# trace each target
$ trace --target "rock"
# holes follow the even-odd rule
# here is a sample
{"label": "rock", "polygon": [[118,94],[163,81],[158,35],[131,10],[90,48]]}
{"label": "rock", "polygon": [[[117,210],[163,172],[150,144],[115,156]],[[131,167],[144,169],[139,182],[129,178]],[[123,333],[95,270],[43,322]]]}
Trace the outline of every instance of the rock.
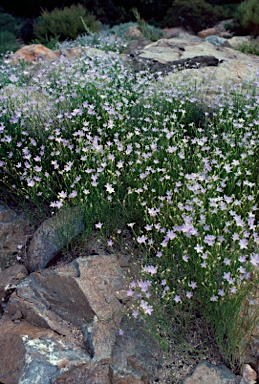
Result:
{"label": "rock", "polygon": [[125,37],[128,38],[138,38],[143,35],[142,34],[142,33],[139,27],[140,26],[131,26],[133,27],[129,27],[125,34]]}
{"label": "rock", "polygon": [[183,382],[183,384],[207,384],[211,383],[216,384],[248,384],[242,377],[234,375],[225,365],[219,366],[215,366],[207,362],[203,362],[197,366],[194,372],[187,378]]}
{"label": "rock", "polygon": [[247,381],[248,384],[255,384],[257,381],[257,374],[252,368],[249,364],[244,364],[243,368],[242,373],[243,378]]}
{"label": "rock", "polygon": [[59,377],[52,383],[55,384],[114,384],[111,380],[111,376],[109,364],[107,364],[107,361],[100,361],[100,363],[96,365],[92,363],[86,363],[74,368],[67,372],[61,373]]}
{"label": "rock", "polygon": [[34,44],[26,46],[25,46],[21,48],[12,55],[12,59],[14,62],[18,62],[19,60],[23,60],[27,62],[31,61],[44,60],[55,60],[59,57],[58,56],[56,52],[49,49],[40,44]]}
{"label": "rock", "polygon": [[204,30],[203,30],[197,33],[197,36],[202,39],[204,39],[209,36],[214,35],[216,35],[216,29],[214,28],[209,28]]}
{"label": "rock", "polygon": [[21,246],[25,245],[27,241],[29,236],[33,233],[33,227],[31,224],[29,219],[25,213],[17,213],[4,205],[0,205],[0,265],[3,269],[8,264],[8,260],[13,256],[15,256],[18,252],[17,246],[21,245]]}
{"label": "rock", "polygon": [[[52,383],[59,384],[63,383],[116,384],[148,384],[154,376],[156,367],[159,363],[160,350],[157,344],[149,335],[140,321],[138,323],[130,322],[125,315],[125,306],[128,300],[126,293],[128,281],[116,255],[101,255],[97,256],[80,257],[68,265],[51,270],[46,270],[39,272],[34,272],[19,284],[16,291],[10,297],[0,323],[0,382],[4,384],[14,384],[30,382],[35,375],[35,382],[45,384]],[[119,335],[119,329],[124,329],[124,336]],[[17,353],[11,354],[12,348]]]}
{"label": "rock", "polygon": [[45,268],[61,250],[65,246],[69,244],[73,238],[81,233],[85,227],[83,212],[79,208],[76,207],[61,211],[56,215],[45,221],[43,223],[35,232],[29,246],[26,262],[26,266],[30,272]]}
{"label": "rock", "polygon": [[[125,317],[123,317],[120,327],[124,330],[124,335],[122,336],[117,335],[115,343],[112,351],[111,374],[113,384],[143,384],[141,383],[149,384],[151,376],[155,379],[156,367],[160,365],[160,358],[158,353],[153,346],[149,335],[141,323],[139,322],[137,327]],[[135,356],[137,351],[137,359]]]}
{"label": "rock", "polygon": [[227,25],[231,23],[234,20],[232,19],[226,19],[228,20],[224,20],[215,25],[213,28],[209,28],[198,32],[197,36],[203,39],[213,35],[217,35],[224,38],[228,38],[232,36],[233,36],[233,34],[227,30]]}
{"label": "rock", "polygon": [[[204,78],[210,78],[218,84],[222,84],[228,81],[233,81],[240,83],[253,78],[258,71],[259,65],[259,56],[248,55],[224,46],[217,47],[205,41],[196,36],[186,35],[181,35],[177,38],[167,39],[162,39],[154,43],[145,46],[139,54],[134,57],[133,64],[137,70],[148,69],[154,72],[160,72],[164,75],[171,74],[165,78],[165,83],[177,80],[181,81],[181,76],[186,79],[186,72],[181,73],[177,70],[188,68],[189,74],[191,79],[196,79],[199,83],[204,82]],[[195,60],[201,67],[197,69],[198,65],[195,66]],[[217,66],[211,70],[210,66]]]}
{"label": "rock", "polygon": [[228,38],[228,42],[230,46],[235,48],[236,46],[241,44],[244,43],[250,43],[251,41],[251,37],[249,36],[235,36],[233,37],[229,39]]}
{"label": "rock", "polygon": [[5,269],[1,272],[0,273],[0,304],[1,306],[1,302],[5,301],[16,288],[19,283],[20,282],[24,279],[25,279],[28,274],[27,270],[24,266],[19,264],[15,264]]}
{"label": "rock", "polygon": [[98,55],[104,56],[106,53],[96,48],[90,47],[77,47],[66,49],[53,51],[39,44],[34,44],[25,46],[20,49],[13,54],[10,55],[9,60],[12,62],[16,63],[21,59],[27,62],[31,62],[35,65],[42,61],[55,61],[64,58],[73,59],[77,57],[81,57],[82,55],[87,53],[90,57]]}
{"label": "rock", "polygon": [[41,384],[51,384],[59,375],[61,371],[68,371],[79,365],[89,362],[91,359],[87,351],[74,343],[67,338],[61,337],[56,333],[50,330],[34,326],[23,321],[16,325],[10,320],[4,322],[0,327],[0,382],[4,384],[29,383],[35,382]]}
{"label": "rock", "polygon": [[143,49],[146,46],[152,43],[151,42],[151,41],[144,38],[140,38],[142,39],[138,39],[130,41],[130,42],[127,49],[127,53],[131,55],[135,55],[140,53]]}
{"label": "rock", "polygon": [[175,27],[173,28],[166,28],[162,29],[162,33],[163,32],[165,37],[168,38],[180,37],[178,36],[182,33],[187,33],[187,32],[184,28],[180,27]]}
{"label": "rock", "polygon": [[206,41],[215,46],[220,46],[224,44],[224,46],[229,46],[230,48],[230,44],[229,44],[227,39],[213,35],[211,35],[207,37],[206,36],[205,41]]}

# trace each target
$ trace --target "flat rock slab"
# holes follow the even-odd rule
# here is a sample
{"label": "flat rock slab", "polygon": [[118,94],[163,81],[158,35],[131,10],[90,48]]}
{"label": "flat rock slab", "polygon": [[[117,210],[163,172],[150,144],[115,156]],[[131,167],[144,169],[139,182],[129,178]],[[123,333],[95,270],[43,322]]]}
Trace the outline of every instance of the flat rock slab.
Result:
{"label": "flat rock slab", "polygon": [[[128,300],[126,292],[128,285],[128,279],[121,267],[117,255],[98,255],[86,257],[80,257],[68,265],[52,270],[48,269],[32,273],[19,284],[7,303],[0,325],[0,382],[4,384],[26,384],[34,381],[41,384],[55,383],[128,384],[148,384],[155,374],[156,368],[159,363],[159,347],[146,331],[140,322],[130,322],[125,315],[126,304]],[[124,336],[119,336],[119,329],[124,329]],[[9,351],[16,350],[15,354]],[[34,376],[38,379],[33,381]]]}
{"label": "flat rock slab", "polygon": [[225,365],[219,366],[215,366],[209,363],[205,362],[198,365],[195,370],[191,376],[184,380],[183,384],[240,384],[248,384],[246,380],[244,380],[241,376],[237,376],[232,373]]}
{"label": "flat rock slab", "polygon": [[211,73],[211,68],[207,68],[215,65],[214,76],[215,80],[221,82],[228,80],[232,80],[240,82],[249,78],[253,78],[259,70],[259,57],[254,55],[249,55],[224,46],[217,47],[212,44],[197,37],[186,34],[181,34],[177,37],[169,39],[161,39],[154,43],[145,46],[139,54],[135,55],[133,64],[136,68],[136,61],[139,68],[148,68],[154,72],[160,71],[164,74],[171,74],[173,80],[178,74],[177,69],[189,68],[192,71],[198,71],[199,78],[205,78],[207,73]]}

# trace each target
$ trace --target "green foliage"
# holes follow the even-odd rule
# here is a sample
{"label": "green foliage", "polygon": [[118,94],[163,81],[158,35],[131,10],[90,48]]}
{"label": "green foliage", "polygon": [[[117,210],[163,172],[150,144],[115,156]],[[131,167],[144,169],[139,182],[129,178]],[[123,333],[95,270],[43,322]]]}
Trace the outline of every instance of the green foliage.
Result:
{"label": "green foliage", "polygon": [[21,20],[22,19],[13,17],[11,14],[0,12],[0,53],[3,54],[7,52],[8,51],[14,51],[18,49],[19,47],[19,43],[17,42],[17,38],[19,35],[20,30],[21,26]]}
{"label": "green foliage", "polygon": [[0,12],[0,28],[1,32],[3,30],[11,32],[11,33],[17,37],[19,34],[20,29],[22,20],[20,18],[16,18],[14,17],[10,14],[2,12]]}
{"label": "green foliage", "polygon": [[62,41],[66,40],[67,38],[74,39],[79,35],[85,33],[94,32],[99,29],[99,25],[95,18],[92,14],[87,13],[86,9],[82,5],[78,4],[79,5],[73,5],[70,7],[65,7],[62,9],[54,9],[52,12],[44,11],[42,13],[34,27],[34,32],[36,37],[40,42],[44,43],[49,42],[51,38],[58,39]]}
{"label": "green foliage", "polygon": [[240,4],[239,8],[238,9],[238,13],[240,18],[240,22],[241,26],[245,28],[248,32],[250,34],[256,37],[259,35],[259,4],[258,0],[247,0]]}
{"label": "green foliage", "polygon": [[11,32],[5,30],[1,30],[3,31],[0,31],[0,52],[1,54],[5,54],[7,51],[12,52],[17,51],[15,50],[19,49],[19,43],[18,43],[15,35]]}
{"label": "green foliage", "polygon": [[163,32],[159,29],[153,26],[148,24],[145,20],[141,18],[139,13],[137,9],[135,7],[132,11],[135,17],[143,35],[146,39],[153,41],[156,41],[164,37],[164,36]]}
{"label": "green foliage", "polygon": [[177,27],[181,26],[185,27],[189,27],[196,33],[203,29],[213,26],[216,23],[222,18],[222,12],[221,7],[211,5],[204,0],[174,0],[172,7],[168,11],[166,16],[164,20],[164,24],[168,27]]}
{"label": "green foliage", "polygon": [[259,42],[255,40],[255,41],[252,40],[251,42],[241,43],[236,46],[235,45],[235,49],[242,52],[246,54],[251,54],[259,56]]}

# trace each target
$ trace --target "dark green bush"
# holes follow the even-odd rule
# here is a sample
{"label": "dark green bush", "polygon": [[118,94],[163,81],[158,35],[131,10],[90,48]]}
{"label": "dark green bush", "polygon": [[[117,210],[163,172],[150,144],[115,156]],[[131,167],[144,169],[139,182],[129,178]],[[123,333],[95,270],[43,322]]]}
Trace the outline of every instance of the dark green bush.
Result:
{"label": "dark green bush", "polygon": [[190,27],[194,33],[196,33],[203,29],[211,27],[223,18],[223,13],[220,6],[213,6],[204,0],[174,0],[173,5],[169,9],[165,18],[164,19],[164,24],[168,27]]}
{"label": "dark green bush", "polygon": [[82,5],[78,4],[79,5],[73,5],[70,7],[65,7],[62,9],[55,9],[51,12],[43,11],[41,16],[37,20],[34,26],[34,33],[37,39],[42,43],[46,44],[52,39],[63,41],[69,38],[74,40],[78,35],[85,33],[96,32],[99,28],[99,24],[93,15],[88,13],[86,9]]}
{"label": "dark green bush", "polygon": [[2,13],[0,10],[0,54],[5,53],[8,51],[15,51],[19,48],[19,44],[17,40],[19,36],[22,20],[2,11]]}
{"label": "dark green bush", "polygon": [[5,54],[7,51],[12,52],[16,51],[20,46],[15,35],[12,32],[4,30],[1,30],[0,33],[0,54]]}
{"label": "dark green bush", "polygon": [[238,7],[238,11],[236,17],[236,21],[240,23],[241,27],[248,33],[246,34],[250,34],[255,37],[259,36],[259,1],[257,0],[246,0]]}

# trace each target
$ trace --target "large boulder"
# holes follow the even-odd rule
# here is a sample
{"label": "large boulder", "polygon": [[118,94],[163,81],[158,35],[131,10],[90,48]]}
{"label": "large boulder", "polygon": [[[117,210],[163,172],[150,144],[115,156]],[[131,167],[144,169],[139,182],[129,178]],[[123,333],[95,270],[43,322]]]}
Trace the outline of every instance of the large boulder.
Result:
{"label": "large boulder", "polygon": [[[61,383],[118,384],[149,384],[154,377],[159,360],[159,348],[157,344],[150,336],[140,321],[134,323],[129,321],[125,315],[128,300],[126,292],[128,284],[127,276],[120,266],[120,262],[116,255],[97,255],[99,256],[80,257],[70,264],[65,266],[33,273],[20,283],[10,298],[0,323],[0,382],[4,384],[29,383],[34,381],[41,384]],[[124,331],[123,335],[118,334],[120,329]],[[10,353],[13,349],[17,353]]]}

